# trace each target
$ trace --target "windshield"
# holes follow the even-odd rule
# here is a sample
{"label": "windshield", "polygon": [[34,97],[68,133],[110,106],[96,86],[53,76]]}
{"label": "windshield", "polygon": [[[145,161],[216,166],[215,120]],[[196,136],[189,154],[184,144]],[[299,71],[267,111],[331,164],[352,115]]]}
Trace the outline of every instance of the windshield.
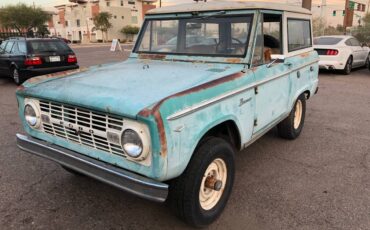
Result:
{"label": "windshield", "polygon": [[333,37],[318,37],[320,38],[315,38],[314,40],[314,44],[317,45],[334,45],[339,43],[342,39],[343,38]]}
{"label": "windshield", "polygon": [[248,15],[241,17],[223,17],[180,19],[167,19],[163,20],[155,19],[146,20],[142,32],[135,50],[135,52],[142,53],[157,53],[181,55],[219,56],[223,57],[227,56],[238,57],[244,57],[247,51],[247,46],[249,38],[252,20],[252,16]]}

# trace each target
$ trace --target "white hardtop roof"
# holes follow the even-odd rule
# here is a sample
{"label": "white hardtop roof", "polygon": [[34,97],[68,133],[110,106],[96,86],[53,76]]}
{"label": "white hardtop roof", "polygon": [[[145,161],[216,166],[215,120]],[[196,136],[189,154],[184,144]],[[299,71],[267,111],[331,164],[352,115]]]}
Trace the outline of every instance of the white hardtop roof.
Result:
{"label": "white hardtop roof", "polygon": [[232,1],[214,1],[212,2],[192,3],[170,6],[159,8],[154,9],[147,12],[148,15],[158,14],[180,13],[193,12],[212,11],[233,10],[261,9],[272,10],[285,11],[306,14],[311,14],[311,11],[308,10],[301,7],[295,6],[291,6],[286,4],[266,2],[256,2],[248,1],[250,2]]}

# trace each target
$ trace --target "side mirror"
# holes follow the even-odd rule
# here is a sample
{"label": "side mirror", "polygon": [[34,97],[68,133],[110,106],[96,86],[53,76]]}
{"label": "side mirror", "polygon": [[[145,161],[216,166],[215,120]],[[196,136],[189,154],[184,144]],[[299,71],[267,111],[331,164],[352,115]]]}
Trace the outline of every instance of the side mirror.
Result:
{"label": "side mirror", "polygon": [[[278,63],[283,63],[285,60],[285,56],[283,55],[270,55],[270,62],[267,64],[266,65],[267,68],[270,68],[273,64]],[[266,58],[265,60],[267,60]]]}

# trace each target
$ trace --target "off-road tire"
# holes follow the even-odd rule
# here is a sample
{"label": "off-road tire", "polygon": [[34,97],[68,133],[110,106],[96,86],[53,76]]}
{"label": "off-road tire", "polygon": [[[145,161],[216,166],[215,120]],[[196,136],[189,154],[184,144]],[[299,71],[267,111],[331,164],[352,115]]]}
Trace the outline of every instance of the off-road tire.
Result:
{"label": "off-road tire", "polygon": [[[202,227],[210,224],[218,218],[225,207],[232,190],[234,179],[235,168],[234,157],[234,151],[231,145],[223,139],[214,137],[211,137],[200,143],[196,150],[185,171],[180,177],[170,182],[168,203],[179,218],[186,222],[186,223],[195,227]],[[206,210],[201,206],[200,195],[200,191],[204,174],[211,164],[220,159],[222,159],[226,166],[227,177],[226,182],[223,186],[223,190],[222,194],[213,208]]]}
{"label": "off-road tire", "polygon": [[[280,123],[277,125],[279,136],[286,139],[293,140],[297,138],[300,134],[302,131],[304,124],[306,108],[306,98],[305,94],[301,94],[298,98],[295,103],[293,108],[289,116]],[[295,125],[296,112],[298,104],[299,103],[301,103],[301,115],[299,125]]]}

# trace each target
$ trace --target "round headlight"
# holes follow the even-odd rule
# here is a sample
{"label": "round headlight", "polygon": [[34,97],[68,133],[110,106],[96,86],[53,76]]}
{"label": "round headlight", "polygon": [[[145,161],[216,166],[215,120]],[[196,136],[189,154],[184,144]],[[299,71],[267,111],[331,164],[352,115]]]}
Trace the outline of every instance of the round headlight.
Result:
{"label": "round headlight", "polygon": [[123,132],[122,137],[121,143],[124,150],[130,157],[135,158],[139,158],[143,152],[143,144],[141,139],[139,135],[136,131],[129,129],[128,129]]}
{"label": "round headlight", "polygon": [[38,120],[35,108],[30,104],[26,104],[24,111],[24,115],[27,122],[30,126],[35,127],[37,125],[38,121]]}

